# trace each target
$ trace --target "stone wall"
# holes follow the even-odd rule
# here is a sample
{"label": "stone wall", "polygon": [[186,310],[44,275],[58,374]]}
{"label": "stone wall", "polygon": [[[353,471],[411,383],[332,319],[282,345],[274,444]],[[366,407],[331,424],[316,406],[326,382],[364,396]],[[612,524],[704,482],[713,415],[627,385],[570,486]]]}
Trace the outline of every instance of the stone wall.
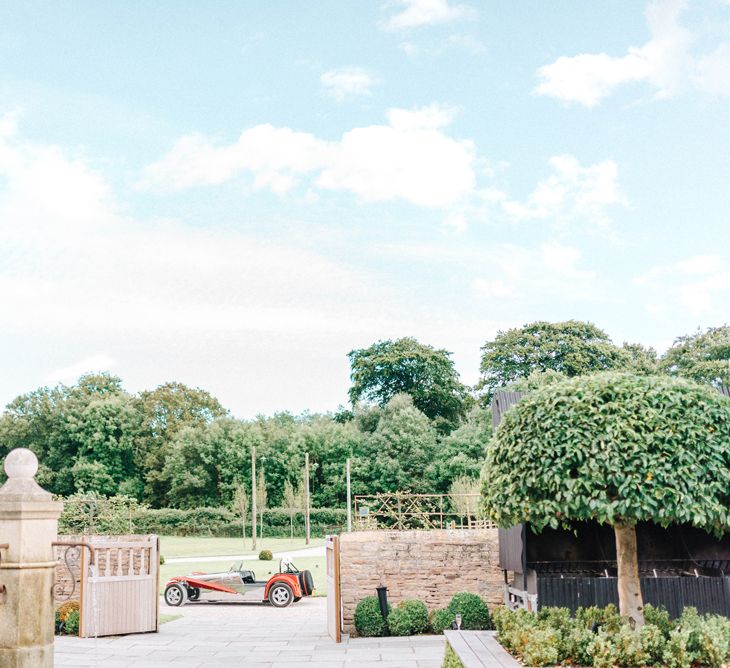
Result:
{"label": "stone wall", "polygon": [[466,591],[480,594],[492,607],[503,602],[503,575],[498,566],[498,529],[478,530],[374,531],[355,532],[342,534],[340,540],[341,557],[340,562],[344,631],[354,634],[354,611],[357,604],[363,597],[376,595],[375,588],[381,584],[388,587],[389,602],[396,604],[403,599],[416,598],[424,602],[430,610],[445,607],[455,593]]}

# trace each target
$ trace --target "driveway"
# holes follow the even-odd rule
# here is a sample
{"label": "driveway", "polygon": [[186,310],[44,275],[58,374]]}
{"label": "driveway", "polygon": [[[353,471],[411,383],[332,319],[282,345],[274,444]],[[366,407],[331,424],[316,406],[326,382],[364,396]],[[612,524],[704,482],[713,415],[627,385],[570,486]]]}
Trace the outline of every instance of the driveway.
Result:
{"label": "driveway", "polygon": [[408,638],[353,639],[336,645],[326,632],[326,598],[307,598],[285,609],[277,609],[259,604],[191,604],[178,608],[170,608],[161,603],[160,609],[162,614],[182,614],[183,618],[161,625],[159,633],[92,639],[61,637],[55,641],[55,666],[120,668],[231,666],[265,668],[347,668],[351,667],[376,668],[440,668],[443,656],[444,636],[423,636]]}

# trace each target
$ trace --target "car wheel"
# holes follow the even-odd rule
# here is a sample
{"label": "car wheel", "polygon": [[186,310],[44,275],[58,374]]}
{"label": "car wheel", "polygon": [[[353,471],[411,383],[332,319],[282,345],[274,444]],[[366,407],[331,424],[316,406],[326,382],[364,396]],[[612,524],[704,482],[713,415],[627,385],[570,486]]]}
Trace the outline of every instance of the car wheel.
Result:
{"label": "car wheel", "polygon": [[187,597],[189,601],[198,601],[200,597],[200,590],[201,589],[193,587],[195,588],[189,588],[187,592]]}
{"label": "car wheel", "polygon": [[274,607],[283,608],[289,606],[293,601],[293,592],[289,584],[281,583],[276,583],[270,588],[269,593],[268,600]]}
{"label": "car wheel", "polygon": [[183,605],[187,602],[187,590],[185,586],[179,583],[175,583],[167,586],[164,593],[165,603],[169,606],[177,607]]}
{"label": "car wheel", "polygon": [[299,575],[300,586],[304,596],[311,596],[314,590],[314,584],[312,575],[310,571],[304,569]]}

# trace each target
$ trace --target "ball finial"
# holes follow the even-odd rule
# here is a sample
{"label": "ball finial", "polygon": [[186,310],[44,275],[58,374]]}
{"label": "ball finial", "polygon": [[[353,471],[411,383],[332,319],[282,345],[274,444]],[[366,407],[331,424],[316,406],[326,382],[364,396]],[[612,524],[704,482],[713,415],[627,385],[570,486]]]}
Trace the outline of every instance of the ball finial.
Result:
{"label": "ball finial", "polygon": [[9,480],[15,479],[28,480],[33,480],[38,470],[38,460],[35,454],[31,450],[24,448],[18,448],[11,451],[5,459],[4,468]]}

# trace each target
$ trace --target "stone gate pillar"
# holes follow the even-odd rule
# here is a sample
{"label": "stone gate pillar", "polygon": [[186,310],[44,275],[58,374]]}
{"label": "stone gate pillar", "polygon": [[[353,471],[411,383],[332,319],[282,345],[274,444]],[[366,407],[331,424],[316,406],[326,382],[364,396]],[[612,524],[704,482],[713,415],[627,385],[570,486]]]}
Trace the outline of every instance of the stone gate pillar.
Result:
{"label": "stone gate pillar", "polygon": [[52,544],[57,538],[57,521],[63,505],[53,501],[50,493],[42,489],[34,480],[39,465],[35,454],[26,448],[12,450],[6,458],[4,466],[8,479],[0,489],[0,547],[0,566],[0,665],[4,668],[53,668],[54,623],[53,594],[55,559]]}

